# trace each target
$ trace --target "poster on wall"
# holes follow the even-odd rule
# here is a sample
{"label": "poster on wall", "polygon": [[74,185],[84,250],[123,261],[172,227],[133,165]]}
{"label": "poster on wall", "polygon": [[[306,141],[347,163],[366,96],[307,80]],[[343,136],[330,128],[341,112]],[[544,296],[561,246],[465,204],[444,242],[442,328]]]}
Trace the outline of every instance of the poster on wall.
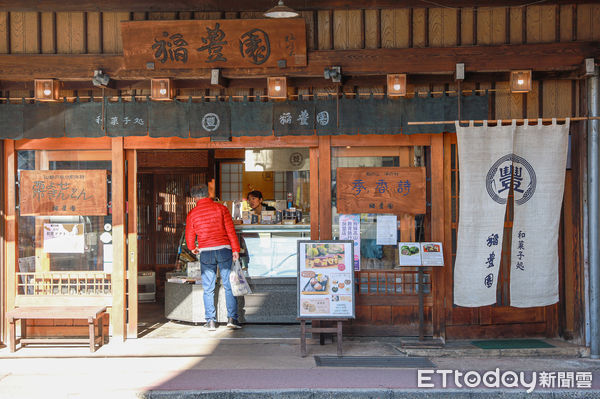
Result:
{"label": "poster on wall", "polygon": [[84,224],[82,223],[69,224],[57,223],[45,223],[43,226],[43,251],[46,253],[83,253],[85,245],[84,238]]}
{"label": "poster on wall", "polygon": [[354,271],[360,271],[360,214],[343,214],[339,216],[339,229],[340,233],[339,236],[340,240],[354,240]]}
{"label": "poster on wall", "polygon": [[349,240],[340,241],[298,241],[298,249],[297,310],[298,318],[311,319],[346,319],[355,317],[354,291],[353,250],[354,242]]}

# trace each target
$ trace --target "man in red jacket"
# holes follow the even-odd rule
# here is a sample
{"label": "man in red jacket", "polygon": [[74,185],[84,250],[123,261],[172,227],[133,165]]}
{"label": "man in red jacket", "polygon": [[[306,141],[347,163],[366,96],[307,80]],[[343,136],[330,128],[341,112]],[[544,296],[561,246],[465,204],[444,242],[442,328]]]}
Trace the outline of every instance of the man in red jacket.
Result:
{"label": "man in red jacket", "polygon": [[232,292],[229,278],[232,262],[238,260],[240,247],[231,216],[226,207],[213,201],[208,195],[208,188],[206,184],[201,184],[191,188],[190,194],[197,202],[195,207],[187,214],[185,237],[187,246],[197,255],[201,263],[201,275],[206,322],[205,327],[210,331],[216,330],[216,312],[214,302],[214,295],[217,266],[220,272],[221,283],[224,287],[228,317],[227,327],[231,329],[241,328],[238,322],[237,301]]}

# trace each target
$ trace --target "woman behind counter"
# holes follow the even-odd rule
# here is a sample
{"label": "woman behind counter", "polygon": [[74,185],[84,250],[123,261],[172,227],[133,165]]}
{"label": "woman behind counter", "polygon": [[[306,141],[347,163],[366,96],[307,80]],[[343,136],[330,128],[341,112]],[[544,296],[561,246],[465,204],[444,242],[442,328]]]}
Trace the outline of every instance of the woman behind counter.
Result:
{"label": "woman behind counter", "polygon": [[247,194],[247,200],[248,204],[254,213],[255,214],[260,215],[262,211],[274,211],[277,209],[268,205],[263,205],[263,196],[261,192],[257,190],[253,190]]}

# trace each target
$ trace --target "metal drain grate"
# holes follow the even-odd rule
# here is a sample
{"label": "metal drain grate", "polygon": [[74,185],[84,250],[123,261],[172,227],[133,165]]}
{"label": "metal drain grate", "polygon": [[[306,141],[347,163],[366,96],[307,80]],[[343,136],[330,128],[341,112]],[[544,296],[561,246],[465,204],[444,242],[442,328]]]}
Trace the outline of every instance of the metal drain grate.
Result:
{"label": "metal drain grate", "polygon": [[437,367],[428,358],[422,357],[385,356],[344,356],[340,357],[334,356],[314,356],[316,365],[320,367],[371,367],[394,368],[432,368]]}

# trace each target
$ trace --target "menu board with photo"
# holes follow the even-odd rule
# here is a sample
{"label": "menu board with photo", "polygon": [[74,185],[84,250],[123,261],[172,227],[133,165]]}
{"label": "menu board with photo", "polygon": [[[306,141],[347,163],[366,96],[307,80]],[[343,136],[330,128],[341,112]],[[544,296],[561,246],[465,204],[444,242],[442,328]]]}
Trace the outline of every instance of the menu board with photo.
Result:
{"label": "menu board with photo", "polygon": [[354,294],[353,241],[348,240],[326,241],[298,241],[298,281],[297,285],[298,295],[298,318],[313,319],[346,319],[355,317]]}
{"label": "menu board with photo", "polygon": [[399,266],[444,266],[443,251],[441,242],[398,242],[399,256]]}

